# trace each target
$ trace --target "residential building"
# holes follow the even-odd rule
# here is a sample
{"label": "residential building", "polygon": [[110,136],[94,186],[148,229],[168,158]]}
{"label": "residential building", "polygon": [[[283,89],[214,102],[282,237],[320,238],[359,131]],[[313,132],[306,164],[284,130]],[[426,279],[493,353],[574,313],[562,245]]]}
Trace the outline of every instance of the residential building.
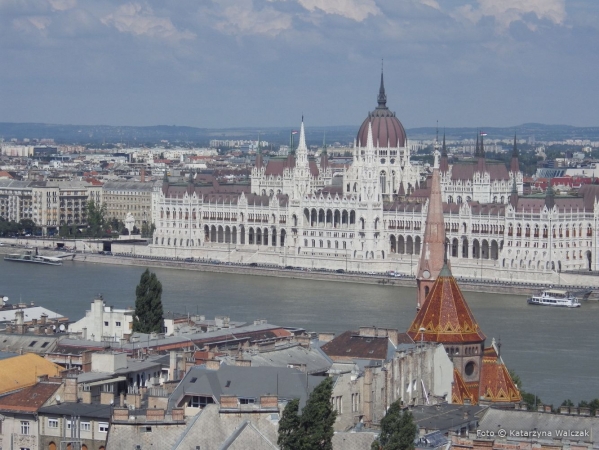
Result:
{"label": "residential building", "polygon": [[102,187],[79,181],[23,181],[4,179],[0,179],[0,217],[17,222],[23,219],[31,219],[37,227],[41,227],[44,235],[56,233],[59,227],[65,225],[85,225],[87,221],[87,202],[92,200],[98,204],[102,201]]}
{"label": "residential building", "polygon": [[129,213],[134,217],[135,221],[134,225],[141,230],[143,224],[150,224],[152,221],[152,194],[155,182],[144,182],[142,176],[142,181],[138,182],[130,181],[107,181],[103,186],[103,202],[107,205],[106,217],[109,219],[116,218],[124,223]]}
{"label": "residential building", "polygon": [[105,450],[112,409],[111,405],[86,404],[79,402],[71,402],[57,401],[55,404],[41,407],[38,411],[39,441],[39,448],[57,450],[64,448],[70,443],[72,448],[79,448],[83,450]]}
{"label": "residential building", "polygon": [[76,322],[69,324],[68,330],[72,333],[80,333],[82,339],[103,342],[120,342],[128,339],[132,332],[134,309],[115,309],[114,307],[106,305],[102,296],[99,295],[91,304],[90,310],[87,310],[85,317]]}

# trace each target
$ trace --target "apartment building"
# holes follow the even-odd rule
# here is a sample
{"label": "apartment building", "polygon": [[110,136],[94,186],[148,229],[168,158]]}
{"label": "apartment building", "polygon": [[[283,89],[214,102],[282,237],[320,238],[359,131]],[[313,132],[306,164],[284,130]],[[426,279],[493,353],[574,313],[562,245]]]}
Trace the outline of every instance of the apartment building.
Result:
{"label": "apartment building", "polygon": [[128,213],[131,213],[135,219],[135,227],[141,229],[143,223],[147,223],[151,222],[152,214],[152,194],[155,182],[109,181],[104,184],[103,189],[103,201],[106,203],[107,211],[106,217],[110,219],[115,218],[124,222]]}

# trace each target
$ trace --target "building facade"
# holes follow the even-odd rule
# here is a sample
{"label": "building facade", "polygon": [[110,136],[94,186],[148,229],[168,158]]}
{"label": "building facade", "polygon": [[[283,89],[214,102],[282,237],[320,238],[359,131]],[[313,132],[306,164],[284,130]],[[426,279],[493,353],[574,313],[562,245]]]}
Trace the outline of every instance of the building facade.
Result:
{"label": "building facade", "polygon": [[0,182],[0,216],[7,220],[19,222],[24,219],[31,219],[37,227],[41,227],[44,235],[50,233],[56,232],[61,225],[85,225],[87,220],[87,202],[92,200],[97,204],[102,203],[102,188],[82,181],[62,181],[58,182],[44,181],[22,181],[3,179]]}
{"label": "building facade", "polygon": [[103,186],[103,200],[106,205],[106,217],[109,219],[115,218],[125,223],[128,213],[131,213],[135,220],[135,225],[139,230],[144,223],[150,223],[152,216],[152,194],[155,183],[143,182],[117,181],[108,181]]}
{"label": "building facade", "polygon": [[[310,268],[324,267],[352,271],[395,271],[414,276],[416,264],[422,252],[422,244],[431,180],[421,181],[421,167],[410,162],[410,147],[403,125],[387,107],[382,77],[377,108],[369,113],[359,130],[354,146],[352,162],[340,171],[332,170],[325,151],[317,158],[309,158],[302,121],[297,151],[285,157],[275,157],[265,162],[260,154],[251,175],[251,185],[237,190],[206,189],[191,182],[184,184],[163,183],[153,189],[152,220],[156,227],[150,251],[153,255],[212,258],[224,262],[259,263]],[[438,161],[445,224],[453,273],[457,276],[509,281],[541,276],[546,280],[558,282],[561,272],[580,270],[599,270],[597,232],[599,190],[594,185],[583,188],[577,197],[556,196],[550,193],[540,197],[523,197],[523,179],[518,162],[518,151],[515,141],[510,167],[486,160],[482,137],[472,160],[450,164],[445,147]]]}

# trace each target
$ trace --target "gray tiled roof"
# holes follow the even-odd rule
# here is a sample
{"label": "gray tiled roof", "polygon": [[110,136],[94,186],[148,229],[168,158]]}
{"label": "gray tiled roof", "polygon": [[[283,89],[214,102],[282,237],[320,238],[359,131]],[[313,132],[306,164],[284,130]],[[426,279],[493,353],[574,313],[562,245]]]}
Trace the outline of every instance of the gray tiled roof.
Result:
{"label": "gray tiled roof", "polygon": [[312,376],[295,369],[284,367],[246,367],[222,365],[219,370],[210,370],[203,366],[192,367],[174,391],[169,401],[169,410],[177,406],[185,395],[194,395],[213,396],[219,403],[221,395],[229,395],[246,398],[255,398],[258,402],[261,395],[276,395],[280,398],[287,399],[300,398],[300,405],[304,404],[310,391],[325,377]]}
{"label": "gray tiled roof", "polygon": [[73,415],[85,418],[110,419],[112,410],[112,405],[76,403],[70,402],[68,403],[63,403],[50,406],[46,406],[39,409],[39,414],[63,416],[64,415],[69,416]]}

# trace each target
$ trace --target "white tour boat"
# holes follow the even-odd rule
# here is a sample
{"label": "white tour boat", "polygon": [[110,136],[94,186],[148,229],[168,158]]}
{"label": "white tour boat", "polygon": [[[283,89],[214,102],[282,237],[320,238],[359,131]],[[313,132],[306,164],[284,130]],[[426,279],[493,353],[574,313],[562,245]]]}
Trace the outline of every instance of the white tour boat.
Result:
{"label": "white tour boat", "polygon": [[566,290],[552,289],[541,291],[541,294],[531,296],[528,300],[528,304],[536,305],[564,307],[573,308],[581,306],[579,299]]}

